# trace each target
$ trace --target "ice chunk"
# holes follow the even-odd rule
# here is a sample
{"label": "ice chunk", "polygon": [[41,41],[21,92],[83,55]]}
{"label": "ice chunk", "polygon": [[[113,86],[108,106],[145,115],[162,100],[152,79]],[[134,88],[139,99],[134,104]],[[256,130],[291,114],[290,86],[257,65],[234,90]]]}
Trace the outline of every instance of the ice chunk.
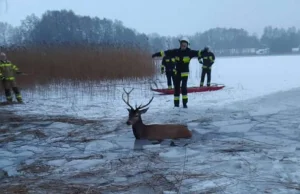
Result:
{"label": "ice chunk", "polygon": [[177,192],[173,191],[163,191],[163,194],[177,194]]}
{"label": "ice chunk", "polygon": [[146,149],[153,149],[161,147],[161,146],[162,145],[158,144],[151,145],[153,144],[149,145],[143,145],[143,148]]}
{"label": "ice chunk", "polygon": [[95,140],[97,141],[93,141],[89,143],[88,144],[85,149],[84,154],[100,153],[101,152],[106,151],[117,148],[118,147],[117,145],[110,142],[106,140]]}
{"label": "ice chunk", "polygon": [[64,166],[66,167],[70,167],[78,170],[86,170],[92,167],[96,166],[100,164],[102,164],[106,161],[105,160],[99,159],[92,159],[90,160],[74,160],[65,164]]}
{"label": "ice chunk", "polygon": [[63,166],[66,162],[67,164],[67,160],[63,159],[57,159],[59,160],[54,160],[48,161],[48,165],[55,166]]}
{"label": "ice chunk", "polygon": [[159,153],[159,156],[165,159],[177,159],[186,157],[191,156],[196,156],[201,154],[201,152],[200,151],[196,151],[188,148],[174,148],[168,151],[163,153]]}
{"label": "ice chunk", "polygon": [[33,146],[23,145],[25,146],[22,146],[18,149],[21,150],[31,151],[35,153],[40,153],[44,152],[44,150],[40,148]]}

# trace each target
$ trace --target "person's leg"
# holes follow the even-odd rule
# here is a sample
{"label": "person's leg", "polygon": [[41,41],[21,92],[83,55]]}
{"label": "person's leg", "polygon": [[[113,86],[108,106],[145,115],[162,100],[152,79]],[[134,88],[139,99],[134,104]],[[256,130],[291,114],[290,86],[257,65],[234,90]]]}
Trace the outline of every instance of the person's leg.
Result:
{"label": "person's leg", "polygon": [[177,73],[175,76],[174,82],[175,80],[174,89],[174,105],[175,107],[179,107],[180,95],[180,90],[181,78],[180,74],[178,75]]}
{"label": "person's leg", "polygon": [[12,102],[11,88],[10,90],[11,87],[10,82],[9,80],[5,80],[3,81],[2,82],[2,83],[4,87],[5,94],[7,102]]}
{"label": "person's leg", "polygon": [[172,79],[171,81],[172,77],[172,74],[170,72],[166,72],[167,81],[168,89],[172,89]]}
{"label": "person's leg", "polygon": [[211,69],[210,67],[207,71],[207,86],[209,87],[211,84]]}
{"label": "person's leg", "polygon": [[203,87],[206,73],[206,68],[202,67],[201,78],[200,83],[200,87]]}
{"label": "person's leg", "polygon": [[11,81],[11,83],[12,89],[18,102],[21,102],[19,103],[23,102],[21,94],[19,89],[17,85],[15,80],[13,81]]}
{"label": "person's leg", "polygon": [[186,108],[187,108],[188,99],[187,86],[188,76],[184,76],[180,79],[182,79],[182,84],[181,88],[182,96],[183,107]]}
{"label": "person's leg", "polygon": [[171,74],[172,87],[173,86],[175,86],[175,75],[173,71]]}

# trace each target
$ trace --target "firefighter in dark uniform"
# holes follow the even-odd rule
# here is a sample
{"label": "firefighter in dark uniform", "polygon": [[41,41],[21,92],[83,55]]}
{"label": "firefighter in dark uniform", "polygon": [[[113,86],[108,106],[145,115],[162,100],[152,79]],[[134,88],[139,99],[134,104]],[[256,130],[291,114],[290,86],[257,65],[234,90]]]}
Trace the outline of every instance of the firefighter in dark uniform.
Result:
{"label": "firefighter in dark uniform", "polygon": [[168,89],[172,89],[172,85],[174,85],[175,81],[174,83],[175,69],[176,65],[175,58],[170,58],[172,57],[165,56],[164,58],[163,56],[161,68],[161,73],[164,74],[165,72],[167,79]]}
{"label": "firefighter in dark uniform", "polygon": [[21,74],[21,73],[16,65],[12,64],[9,60],[7,60],[6,54],[2,52],[1,54],[0,52],[0,79],[2,83],[5,93],[6,99],[8,103],[11,103],[13,99],[11,93],[11,89],[12,89],[18,102],[21,103],[22,103],[22,97],[18,87],[17,86],[15,78],[15,74]]}
{"label": "firefighter in dark uniform", "polygon": [[164,51],[158,52],[152,55],[152,58],[157,57],[161,57],[168,56],[173,58],[174,57],[176,61],[175,81],[174,94],[174,105],[175,107],[179,107],[180,99],[180,86],[181,84],[181,88],[183,107],[187,108],[188,97],[187,92],[187,84],[189,73],[189,64],[191,59],[195,57],[201,57],[201,51],[193,50],[192,51],[189,47],[188,49],[189,44],[189,40],[186,38],[181,38],[183,39],[179,40],[180,44],[180,48],[172,49]]}
{"label": "firefighter in dark uniform", "polygon": [[[215,59],[215,55],[210,51],[209,47],[205,47],[201,52],[201,56],[199,58],[198,57],[199,63],[203,64],[202,69],[200,85],[200,87],[203,87],[205,78],[206,74],[207,76],[207,85],[209,88],[211,81],[211,70],[212,66],[214,63]],[[201,59],[202,57],[202,61]]]}

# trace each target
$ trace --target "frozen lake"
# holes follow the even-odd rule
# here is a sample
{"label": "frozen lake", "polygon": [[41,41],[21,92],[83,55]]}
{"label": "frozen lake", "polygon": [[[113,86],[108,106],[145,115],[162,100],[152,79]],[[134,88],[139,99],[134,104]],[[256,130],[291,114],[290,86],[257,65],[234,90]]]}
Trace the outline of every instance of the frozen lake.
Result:
{"label": "frozen lake", "polygon": [[[217,58],[212,71],[212,82],[227,85],[223,90],[211,92],[189,94],[189,106],[187,110],[173,108],[173,95],[164,96],[156,95],[148,111],[143,116],[144,123],[185,123],[193,131],[194,137],[190,140],[174,141],[176,146],[170,146],[169,139],[157,145],[147,141],[136,141],[130,128],[125,123],[128,115],[127,108],[121,98],[123,83],[103,89],[100,85],[90,86],[90,92],[84,93],[82,88],[62,87],[59,91],[55,88],[49,88],[35,92],[22,91],[26,105],[19,105],[0,107],[1,114],[0,129],[0,168],[9,174],[7,178],[2,178],[0,189],[6,191],[15,187],[37,193],[63,193],[74,191],[90,193],[160,193],[168,191],[178,193],[228,193],[232,194],[249,193],[287,193],[291,194],[300,192],[300,141],[300,106],[299,102],[300,88],[299,70],[300,56]],[[149,89],[149,83],[131,83],[127,88],[134,87],[131,102],[146,103],[153,93]],[[191,74],[188,85],[192,86],[199,85],[201,68],[195,59],[191,65]],[[166,85],[165,76],[158,76],[162,83]]]}

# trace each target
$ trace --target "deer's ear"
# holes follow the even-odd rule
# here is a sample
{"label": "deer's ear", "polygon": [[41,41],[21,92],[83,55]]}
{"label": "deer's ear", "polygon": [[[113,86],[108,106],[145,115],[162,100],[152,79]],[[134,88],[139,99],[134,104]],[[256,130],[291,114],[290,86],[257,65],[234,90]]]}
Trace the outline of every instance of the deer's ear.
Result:
{"label": "deer's ear", "polygon": [[142,114],[146,113],[149,108],[147,108],[140,110],[141,115]]}

